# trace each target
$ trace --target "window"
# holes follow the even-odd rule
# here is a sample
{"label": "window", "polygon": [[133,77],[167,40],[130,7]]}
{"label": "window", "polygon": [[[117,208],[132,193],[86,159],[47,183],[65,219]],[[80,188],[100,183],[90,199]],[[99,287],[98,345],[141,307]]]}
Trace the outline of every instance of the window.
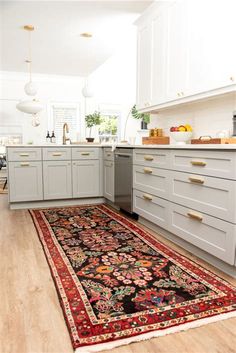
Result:
{"label": "window", "polygon": [[100,142],[114,142],[118,141],[118,137],[120,132],[120,119],[121,111],[110,108],[111,109],[107,108],[107,109],[100,109],[102,121],[99,127],[99,138]]}
{"label": "window", "polygon": [[72,140],[77,138],[76,137],[76,133],[80,130],[79,121],[79,108],[78,104],[66,103],[55,103],[51,104],[51,112],[50,116],[51,116],[49,123],[49,128],[48,128],[50,132],[53,130],[55,134],[56,138],[56,140],[58,143],[62,141],[63,131],[63,123],[67,123],[69,127],[69,135]]}

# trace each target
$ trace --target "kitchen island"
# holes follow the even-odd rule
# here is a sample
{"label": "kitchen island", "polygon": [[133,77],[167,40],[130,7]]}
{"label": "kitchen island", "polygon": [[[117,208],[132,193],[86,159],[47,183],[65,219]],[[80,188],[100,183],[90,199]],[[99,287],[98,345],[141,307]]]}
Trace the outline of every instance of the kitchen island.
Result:
{"label": "kitchen island", "polygon": [[[133,211],[139,215],[139,222],[147,226],[200,257],[206,260],[231,275],[236,276],[235,258],[236,240],[236,145],[190,145],[130,146],[134,148],[133,167]],[[61,206],[99,203],[108,201],[114,202],[114,154],[111,147],[97,144],[86,145],[69,145],[65,146],[53,145],[23,145],[7,147],[9,198],[9,203],[11,209]],[[121,143],[118,147],[128,147]]]}

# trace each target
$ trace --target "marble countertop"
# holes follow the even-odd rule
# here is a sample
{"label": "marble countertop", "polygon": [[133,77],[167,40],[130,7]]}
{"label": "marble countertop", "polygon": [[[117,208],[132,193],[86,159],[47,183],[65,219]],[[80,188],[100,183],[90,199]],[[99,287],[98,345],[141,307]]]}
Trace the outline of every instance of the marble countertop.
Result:
{"label": "marble countertop", "polygon": [[[158,149],[185,149],[216,150],[236,150],[236,144],[191,144],[179,145],[175,144],[165,145],[139,145],[121,144],[117,144],[116,147],[131,148],[135,148]],[[54,148],[59,147],[82,148],[91,148],[98,147],[103,148],[107,147],[111,147],[113,146],[108,144],[90,143],[82,143],[80,144],[63,145],[57,144],[27,144],[9,145],[5,147],[10,148],[20,148],[24,147],[26,148],[41,147],[45,147]]]}

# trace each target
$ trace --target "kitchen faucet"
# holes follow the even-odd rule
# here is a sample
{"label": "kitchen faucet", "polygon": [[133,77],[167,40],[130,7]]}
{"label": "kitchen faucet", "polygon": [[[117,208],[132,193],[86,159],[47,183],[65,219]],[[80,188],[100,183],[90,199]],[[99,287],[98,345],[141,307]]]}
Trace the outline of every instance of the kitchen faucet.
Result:
{"label": "kitchen faucet", "polygon": [[63,126],[63,145],[66,145],[66,141],[71,141],[69,140],[71,139],[66,137],[66,133],[69,133],[69,128],[67,123],[64,123]]}

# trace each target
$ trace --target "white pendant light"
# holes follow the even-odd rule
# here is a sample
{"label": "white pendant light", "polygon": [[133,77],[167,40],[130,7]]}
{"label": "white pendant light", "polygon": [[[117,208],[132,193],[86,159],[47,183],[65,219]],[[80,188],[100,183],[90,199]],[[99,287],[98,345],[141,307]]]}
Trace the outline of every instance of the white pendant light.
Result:
{"label": "white pendant light", "polygon": [[[85,84],[82,90],[82,93],[85,98],[91,98],[95,95],[94,94],[92,87],[89,85],[88,78],[85,79]],[[86,39],[88,39],[92,38],[93,34],[88,32],[84,32],[80,34],[80,36]],[[89,59],[89,48],[86,46],[85,48],[87,53],[86,54],[88,55],[86,55]]]}
{"label": "white pendant light", "polygon": [[82,93],[85,98],[92,98],[94,94],[93,91],[92,87],[89,84],[87,78],[85,84],[85,85],[82,90]]}
{"label": "white pendant light", "polygon": [[37,93],[37,87],[32,81],[32,51],[31,46],[32,48],[31,41],[31,34],[34,30],[34,26],[30,25],[25,25],[24,28],[28,33],[29,35],[29,47],[28,58],[26,61],[27,65],[28,63],[29,78],[29,82],[24,86],[24,90],[27,95],[31,96],[35,96]]}
{"label": "white pendant light", "polygon": [[43,108],[42,104],[38,101],[34,99],[34,100],[31,101],[31,100],[20,101],[16,106],[18,110],[27,114],[36,114],[40,112]]}
{"label": "white pendant light", "polygon": [[31,81],[29,81],[29,82],[25,84],[24,89],[25,93],[30,96],[35,96],[37,93],[37,86]]}

